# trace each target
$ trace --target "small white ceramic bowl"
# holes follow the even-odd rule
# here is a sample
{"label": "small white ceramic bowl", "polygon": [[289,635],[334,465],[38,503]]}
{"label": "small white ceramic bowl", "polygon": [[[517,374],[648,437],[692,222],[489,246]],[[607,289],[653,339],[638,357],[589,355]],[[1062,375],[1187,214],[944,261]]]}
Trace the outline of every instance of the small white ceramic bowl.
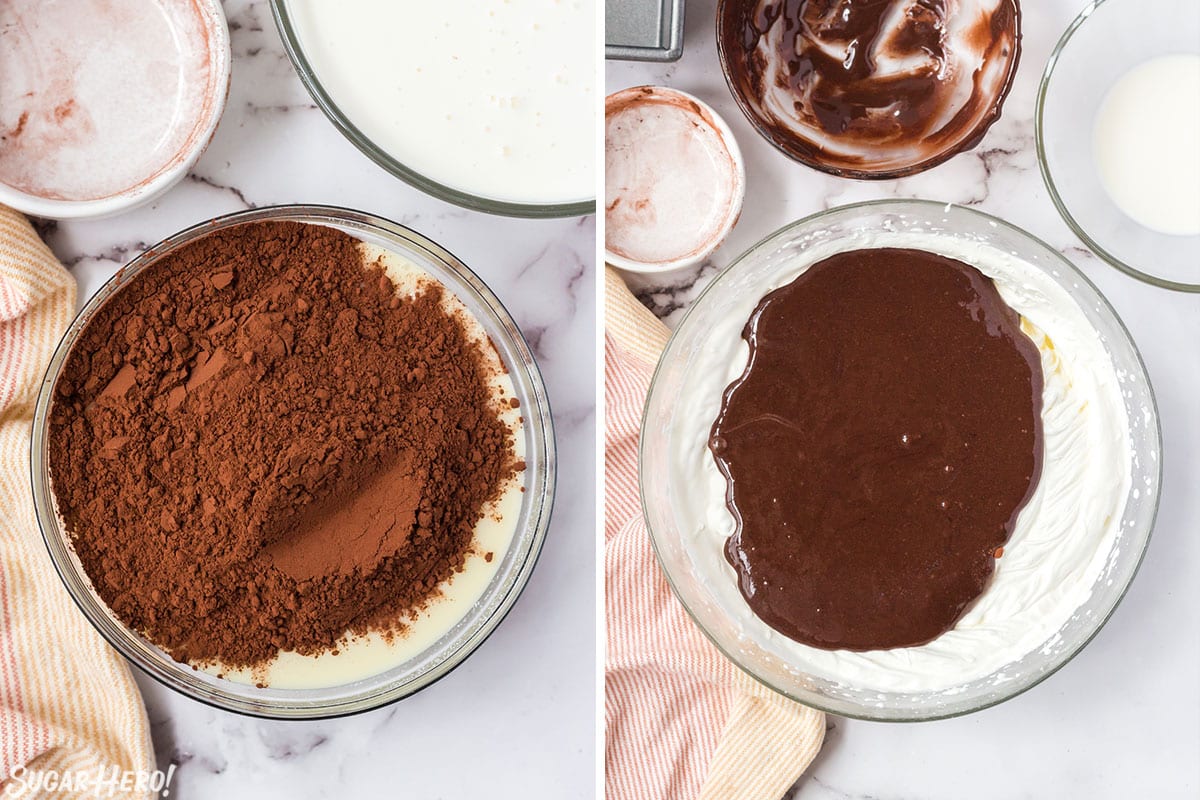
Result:
{"label": "small white ceramic bowl", "polygon": [[651,273],[666,272],[700,263],[722,244],[739,218],[745,192],[745,169],[741,152],[728,125],[712,108],[690,94],[661,86],[637,86],[608,95],[605,106],[605,262],[621,269]]}
{"label": "small white ceramic bowl", "polygon": [[67,4],[39,5],[38,0],[16,0],[0,5],[0,27],[11,33],[0,56],[0,203],[35,216],[60,219],[104,217],[119,213],[157,198],[186,175],[210,142],[225,106],[230,81],[231,55],[228,26],[219,0],[182,3],[161,0],[81,0]]}

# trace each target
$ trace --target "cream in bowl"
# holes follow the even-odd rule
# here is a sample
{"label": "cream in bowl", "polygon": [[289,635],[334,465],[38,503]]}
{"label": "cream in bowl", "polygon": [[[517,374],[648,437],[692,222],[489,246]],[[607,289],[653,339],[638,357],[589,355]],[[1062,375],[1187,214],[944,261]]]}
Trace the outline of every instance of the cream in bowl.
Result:
{"label": "cream in bowl", "polygon": [[1152,231],[1178,236],[1200,235],[1200,53],[1157,56],[1135,67],[1115,82],[1097,110],[1094,132],[1094,147],[1100,180],[1111,199],[1125,214]]}
{"label": "cream in bowl", "polygon": [[[1034,122],[1039,167],[1051,199],[1062,217],[1087,248],[1114,267],[1148,284],[1179,291],[1200,292],[1200,43],[1200,4],[1175,0],[1092,0],[1066,29],[1047,62],[1039,88]],[[1145,20],[1164,20],[1170,24],[1145,25]]]}
{"label": "cream in bowl", "polygon": [[55,218],[92,217],[115,213],[152,200],[182,178],[208,145],[224,107],[230,72],[230,48],[224,15],[218,2],[179,3],[160,0],[14,0],[0,6],[0,201],[28,213]]}
{"label": "cream in bowl", "polygon": [[273,7],[299,74],[327,115],[352,142],[383,167],[430,194],[474,209],[523,216],[564,216],[590,213],[594,206],[595,12],[591,0],[572,0],[511,3],[395,3],[388,0],[275,0]]}

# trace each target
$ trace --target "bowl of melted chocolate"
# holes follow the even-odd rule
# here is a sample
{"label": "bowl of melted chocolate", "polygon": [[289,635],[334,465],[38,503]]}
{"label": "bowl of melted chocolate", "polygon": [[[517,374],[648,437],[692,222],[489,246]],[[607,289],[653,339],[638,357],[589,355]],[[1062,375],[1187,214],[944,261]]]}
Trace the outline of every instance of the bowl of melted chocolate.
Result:
{"label": "bowl of melted chocolate", "polygon": [[842,715],[883,720],[924,720],[964,714],[1005,700],[1040,682],[1081,650],[1113,611],[1137,570],[1154,522],[1160,478],[1160,437],[1153,394],[1136,348],[1100,292],[1055,250],[1003,221],[966,208],[918,201],[884,201],[837,208],[786,226],[756,246],[721,274],[691,308],[664,353],[648,397],[639,475],[652,540],[673,589],[700,627],[728,657],[763,683],[803,703]]}
{"label": "bowl of melted chocolate", "polygon": [[825,172],[851,178],[889,179],[921,172],[975,146],[998,117],[1016,71],[1020,47],[1020,14],[1017,0],[883,0],[875,3],[846,0],[721,0],[718,6],[717,44],[726,80],[741,109],[761,134],[789,157]]}

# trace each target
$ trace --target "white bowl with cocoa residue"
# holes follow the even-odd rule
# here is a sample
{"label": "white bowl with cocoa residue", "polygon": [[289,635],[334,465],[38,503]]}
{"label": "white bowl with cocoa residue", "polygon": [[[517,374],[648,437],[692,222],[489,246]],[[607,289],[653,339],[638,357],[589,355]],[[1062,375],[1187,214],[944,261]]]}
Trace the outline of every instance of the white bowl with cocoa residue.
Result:
{"label": "white bowl with cocoa residue", "polygon": [[228,27],[218,0],[13,0],[0,4],[0,202],[29,214],[59,219],[109,216],[153,200],[185,176],[211,140],[223,111],[230,81],[231,57]]}
{"label": "white bowl with cocoa residue", "polygon": [[717,249],[738,221],[745,193],[745,170],[741,153],[729,127],[711,107],[687,93],[659,86],[635,86],[607,96],[605,107],[605,260],[614,267],[641,272],[663,272],[697,264]]}

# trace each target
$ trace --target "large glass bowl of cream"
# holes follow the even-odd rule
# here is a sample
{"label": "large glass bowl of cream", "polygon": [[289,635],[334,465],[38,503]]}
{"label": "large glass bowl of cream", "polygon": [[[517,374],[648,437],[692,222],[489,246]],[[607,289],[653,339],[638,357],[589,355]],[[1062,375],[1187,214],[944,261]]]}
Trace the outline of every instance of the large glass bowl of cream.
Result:
{"label": "large glass bowl of cream", "polygon": [[[153,246],[127,264],[88,301],[64,335],[51,360],[40,387],[34,415],[31,451],[32,486],[38,522],[52,561],[69,594],[93,626],[123,656],[155,680],[191,698],[222,709],[265,718],[310,719],[334,717],[374,709],[417,692],[449,673],[485,642],[513,606],[531,576],[548,529],[554,494],[556,461],[552,421],[544,383],[527,342],[499,299],[468,267],[440,245],[407,228],[373,215],[337,207],[292,205],[242,211],[193,226]],[[348,637],[338,648],[310,656],[286,651],[259,670],[229,670],[216,665],[183,663],[122,621],[98,594],[73,547],[71,535],[58,512],[49,456],[50,416],[55,390],[67,359],[90,321],[139,274],[152,273],[166,257],[214,232],[242,224],[280,221],[326,226],[345,233],[399,269],[398,276],[422,274],[437,281],[463,305],[473,322],[490,340],[507,373],[522,418],[515,450],[526,463],[517,507],[507,506],[487,535],[498,534],[496,559],[473,559],[466,569],[439,587],[439,596],[413,619],[403,636],[385,637],[375,632]]]}
{"label": "large glass bowl of cream", "polygon": [[595,212],[595,135],[597,119],[594,64],[595,16],[592,0],[568,0],[552,3],[397,3],[390,0],[271,0],[272,10],[289,56],[314,101],[349,141],[384,169],[426,193],[463,207],[495,214],[526,217],[570,217]]}
{"label": "large glass bowl of cream", "polygon": [[[843,206],[793,222],[755,245],[720,274],[690,308],[661,356],[646,402],[640,446],[640,488],[650,537],[670,585],[697,625],[728,658],[763,684],[801,703],[844,716],[884,721],[920,721],[963,715],[1002,702],[1043,681],[1080,651],[1110,617],[1133,579],[1148,543],[1157,509],[1161,476],[1161,437],[1153,392],[1137,349],[1113,309],[1081,272],[1048,245],[1006,222],[968,208],[925,201],[891,200]],[[1033,495],[1021,512],[988,586],[951,629],[922,646],[869,651],[825,650],[795,642],[757,617],[743,598],[723,546],[737,525],[726,505],[726,484],[707,446],[725,389],[744,369],[749,352],[741,331],[762,297],[834,253],[883,247],[913,248],[965,262],[993,280],[1004,302],[1046,335],[1038,344],[1045,381],[1042,413],[1045,430],[1043,472]]]}

